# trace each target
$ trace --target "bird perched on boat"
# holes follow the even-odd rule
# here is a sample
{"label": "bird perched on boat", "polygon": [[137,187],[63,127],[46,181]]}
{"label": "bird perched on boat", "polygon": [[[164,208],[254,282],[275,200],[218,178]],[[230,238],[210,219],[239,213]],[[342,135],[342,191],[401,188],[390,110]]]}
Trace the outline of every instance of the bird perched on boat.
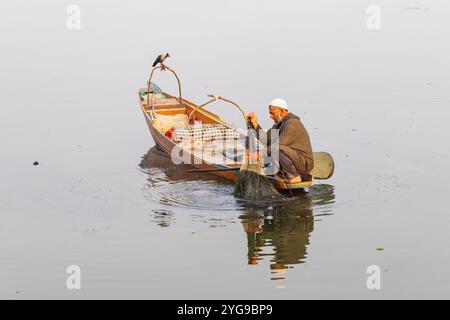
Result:
{"label": "bird perched on boat", "polygon": [[152,67],[156,67],[160,63],[163,71],[165,69],[165,65],[162,63],[169,57],[170,57],[169,53],[165,53],[158,55],[158,56],[154,62],[152,66]]}

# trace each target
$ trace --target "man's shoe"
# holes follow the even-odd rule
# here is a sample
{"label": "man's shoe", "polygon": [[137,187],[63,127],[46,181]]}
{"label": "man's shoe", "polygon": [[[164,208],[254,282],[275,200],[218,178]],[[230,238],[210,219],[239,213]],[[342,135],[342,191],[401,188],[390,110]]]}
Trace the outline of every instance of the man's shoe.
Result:
{"label": "man's shoe", "polygon": [[302,181],[302,180],[301,176],[296,176],[298,177],[295,177],[291,179],[288,180],[289,185],[290,184],[294,184],[301,183]]}
{"label": "man's shoe", "polygon": [[284,179],[278,175],[275,175],[274,178],[279,181],[282,182],[286,183],[291,184],[301,183],[302,181],[301,175],[290,179]]}

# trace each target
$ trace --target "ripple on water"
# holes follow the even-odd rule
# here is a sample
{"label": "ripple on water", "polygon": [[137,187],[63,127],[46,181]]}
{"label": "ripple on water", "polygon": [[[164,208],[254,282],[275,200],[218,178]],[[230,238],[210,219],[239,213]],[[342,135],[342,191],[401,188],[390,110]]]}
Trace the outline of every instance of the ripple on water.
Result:
{"label": "ripple on water", "polygon": [[[147,175],[148,182],[143,189],[144,194],[150,201],[168,206],[210,211],[257,211],[261,213],[271,213],[279,211],[288,212],[300,212],[314,208],[324,207],[335,202],[334,187],[326,184],[318,184],[310,188],[309,193],[286,197],[281,200],[274,201],[248,202],[235,198],[233,194],[233,184],[226,179],[209,174],[201,173],[187,173],[186,170],[192,168],[189,166],[172,164],[169,157],[164,153],[153,147],[143,158],[140,167]],[[315,214],[327,215],[326,208]]]}

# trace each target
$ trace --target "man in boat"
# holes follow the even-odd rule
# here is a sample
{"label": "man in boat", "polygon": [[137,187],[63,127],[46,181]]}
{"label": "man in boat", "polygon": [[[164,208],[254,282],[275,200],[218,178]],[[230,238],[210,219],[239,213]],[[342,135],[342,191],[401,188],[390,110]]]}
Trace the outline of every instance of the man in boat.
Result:
{"label": "man in boat", "polygon": [[[282,99],[274,99],[269,106],[269,111],[270,117],[274,122],[272,129],[279,129],[279,171],[275,178],[290,183],[297,183],[302,182],[302,178],[309,176],[314,167],[314,158],[309,135],[299,117],[289,112],[287,103]],[[261,130],[256,114],[252,112],[247,116],[253,127],[257,130]],[[260,133],[259,137],[261,142],[270,148],[270,134],[265,140]]]}

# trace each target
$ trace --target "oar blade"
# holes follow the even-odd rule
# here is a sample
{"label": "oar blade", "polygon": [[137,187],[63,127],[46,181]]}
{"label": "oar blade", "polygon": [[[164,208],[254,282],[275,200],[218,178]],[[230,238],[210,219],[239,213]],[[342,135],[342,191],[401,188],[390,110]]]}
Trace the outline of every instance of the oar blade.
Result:
{"label": "oar blade", "polygon": [[314,155],[315,166],[312,172],[311,173],[315,179],[322,180],[326,180],[332,177],[334,173],[335,168],[335,164],[333,159],[331,155],[329,153],[325,152],[315,152]]}

